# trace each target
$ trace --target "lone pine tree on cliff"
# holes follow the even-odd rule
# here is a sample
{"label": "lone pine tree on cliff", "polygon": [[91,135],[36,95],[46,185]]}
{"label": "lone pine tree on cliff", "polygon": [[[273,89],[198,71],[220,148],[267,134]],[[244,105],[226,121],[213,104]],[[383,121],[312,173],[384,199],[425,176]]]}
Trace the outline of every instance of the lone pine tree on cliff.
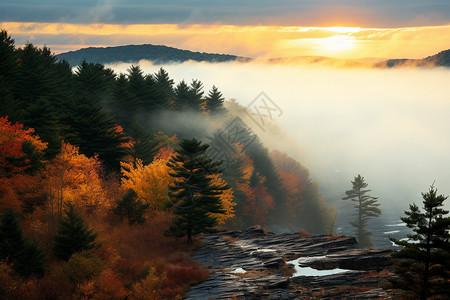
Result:
{"label": "lone pine tree on cliff", "polygon": [[352,183],[352,189],[345,192],[346,196],[341,199],[346,200],[351,200],[357,203],[354,206],[357,212],[357,218],[355,222],[349,222],[355,229],[355,233],[357,236],[358,242],[361,248],[368,248],[372,246],[372,243],[370,238],[371,232],[366,229],[368,219],[371,217],[377,217],[381,214],[381,210],[377,208],[380,204],[377,203],[377,197],[373,197],[368,194],[371,190],[365,189],[368,185],[362,176],[358,174],[351,183]]}
{"label": "lone pine tree on cliff", "polygon": [[394,264],[394,273],[398,275],[389,279],[390,283],[389,287],[402,290],[401,295],[402,299],[447,299],[450,294],[450,218],[447,214],[450,212],[443,209],[444,202],[447,198],[447,196],[437,194],[437,189],[432,185],[426,193],[422,193],[423,201],[423,211],[414,203],[410,206],[410,210],[405,212],[406,216],[400,219],[414,232],[407,235],[408,240],[400,240],[393,238],[389,238],[395,243],[403,248],[399,251],[392,253],[393,257],[398,259]]}
{"label": "lone pine tree on cliff", "polygon": [[219,174],[223,171],[217,167],[223,162],[214,162],[205,153],[209,145],[203,144],[195,139],[184,139],[179,143],[179,148],[175,157],[171,158],[167,164],[173,171],[170,175],[175,178],[176,183],[169,186],[169,196],[171,201],[175,206],[174,211],[175,217],[174,224],[168,231],[179,237],[187,235],[188,244],[192,244],[192,236],[201,233],[207,233],[214,232],[214,228],[218,222],[217,218],[211,214],[221,214],[225,212],[219,197],[224,191],[229,188],[226,184],[222,185],[213,184],[212,176]]}

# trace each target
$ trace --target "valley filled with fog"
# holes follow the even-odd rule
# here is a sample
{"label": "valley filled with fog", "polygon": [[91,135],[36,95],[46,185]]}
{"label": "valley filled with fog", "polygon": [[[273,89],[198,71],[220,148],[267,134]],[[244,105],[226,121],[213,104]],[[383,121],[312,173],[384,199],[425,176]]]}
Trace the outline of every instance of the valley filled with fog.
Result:
{"label": "valley filled with fog", "polygon": [[[404,68],[400,69],[345,69],[317,66],[246,63],[190,63],[163,65],[175,81],[201,79],[206,93],[215,83],[226,99],[235,98],[242,106],[248,106],[263,91],[281,111],[273,114],[272,118],[276,124],[269,130],[264,130],[252,123],[251,119],[245,120],[271,150],[278,149],[295,158],[310,170],[312,179],[319,184],[320,191],[328,203],[338,208],[337,228],[343,233],[354,234],[347,222],[352,218],[353,209],[350,202],[341,200],[347,190],[351,188],[351,181],[358,174],[364,176],[373,196],[378,197],[383,216],[370,220],[368,229],[402,222],[398,219],[413,201],[421,205],[421,192],[425,192],[434,183],[440,193],[450,196],[450,123],[449,119],[450,101],[448,86],[450,79],[450,70],[441,68],[425,69]],[[139,64],[145,73],[154,73],[161,67],[142,60]],[[125,72],[129,64],[107,65],[118,73]],[[386,232],[393,231],[391,227],[386,227]]]}

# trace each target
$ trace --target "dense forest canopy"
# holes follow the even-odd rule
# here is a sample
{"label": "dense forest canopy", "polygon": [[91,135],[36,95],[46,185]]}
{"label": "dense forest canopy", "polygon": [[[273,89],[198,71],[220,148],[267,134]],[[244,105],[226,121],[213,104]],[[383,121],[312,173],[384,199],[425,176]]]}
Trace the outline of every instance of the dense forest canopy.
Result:
{"label": "dense forest canopy", "polygon": [[[138,65],[131,65],[125,74],[118,74],[101,64],[84,61],[75,68],[65,61],[58,60],[47,47],[39,48],[30,43],[19,49],[5,30],[0,32],[0,214],[4,215],[4,226],[15,227],[16,236],[7,238],[20,241],[14,260],[8,250],[1,253],[0,273],[21,287],[7,295],[14,297],[26,294],[33,286],[35,295],[47,298],[51,294],[64,298],[76,290],[76,297],[91,297],[93,293],[104,293],[108,299],[121,299],[125,296],[133,297],[156,289],[168,299],[184,293],[189,284],[205,278],[205,272],[192,262],[186,263],[177,254],[180,242],[173,236],[165,236],[172,223],[177,207],[170,191],[181,184],[174,171],[184,172],[177,167],[180,147],[187,139],[196,139],[205,145],[202,161],[196,162],[207,172],[196,180],[204,185],[202,189],[215,197],[218,207],[206,214],[215,220],[211,223],[232,228],[241,228],[256,224],[288,226],[316,233],[332,232],[335,211],[326,205],[305,167],[286,154],[276,151],[270,153],[254,132],[234,113],[224,108],[225,97],[215,85],[207,92],[199,79],[175,82],[163,68],[146,75]],[[60,246],[62,238],[78,245],[74,252],[68,252]],[[25,270],[19,268],[29,257],[38,263],[35,269]],[[37,285],[27,285],[25,279],[30,276],[44,277]],[[185,268],[187,278],[180,280],[175,268]],[[71,274],[74,265],[80,268],[78,277]],[[208,165],[218,166],[214,172],[208,172]]]}

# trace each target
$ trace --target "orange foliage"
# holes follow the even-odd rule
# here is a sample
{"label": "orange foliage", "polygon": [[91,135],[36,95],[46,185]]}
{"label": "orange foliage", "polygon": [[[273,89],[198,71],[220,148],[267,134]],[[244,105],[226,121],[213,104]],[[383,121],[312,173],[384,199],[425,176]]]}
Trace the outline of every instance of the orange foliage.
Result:
{"label": "orange foliage", "polygon": [[30,159],[24,151],[24,143],[28,142],[34,147],[35,151],[42,153],[47,147],[47,144],[41,141],[37,135],[34,135],[34,129],[24,129],[21,123],[12,124],[8,121],[8,117],[0,117],[0,192],[1,198],[0,205],[0,209],[13,208],[20,211],[21,206],[28,201],[40,197],[41,191],[39,187],[40,181],[39,174],[33,175],[26,172],[32,167]]}
{"label": "orange foliage", "polygon": [[259,185],[255,188],[250,187],[249,184],[244,183],[237,183],[238,189],[245,193],[247,198],[243,210],[244,215],[248,216],[253,218],[254,222],[258,224],[264,224],[266,221],[266,217],[270,210],[273,210],[275,207],[275,202],[272,196],[267,192],[267,188],[263,185]]}
{"label": "orange foliage", "polygon": [[29,167],[30,160],[23,151],[23,145],[25,142],[29,142],[35,147],[37,151],[43,151],[47,148],[47,144],[41,141],[37,135],[34,135],[34,129],[31,128],[27,130],[23,128],[23,124],[16,123],[12,124],[8,121],[8,117],[0,117],[0,169],[3,176],[17,173],[21,173]]}
{"label": "orange foliage", "polygon": [[173,180],[169,173],[171,169],[166,165],[167,160],[157,159],[148,165],[144,166],[141,160],[137,159],[134,163],[121,162],[122,169],[121,170],[123,176],[122,181],[122,186],[124,190],[132,189],[135,190],[140,200],[145,203],[150,203],[150,210],[161,210],[168,200],[168,187],[173,181]]}
{"label": "orange foliage", "polygon": [[167,212],[157,212],[142,225],[133,226],[123,223],[116,225],[110,229],[99,233],[109,236],[104,241],[104,247],[107,251],[99,257],[111,257],[104,260],[109,261],[113,260],[112,267],[118,273],[125,286],[131,286],[130,299],[179,299],[189,289],[189,285],[205,280],[208,275],[207,270],[200,268],[199,264],[189,261],[188,246],[183,242],[179,242],[174,236],[165,236],[164,232],[171,226],[173,215]]}
{"label": "orange foliage", "polygon": [[[234,197],[233,195],[233,191],[230,187],[229,189],[223,191],[221,195],[220,194],[220,198],[224,211],[225,209],[225,214],[211,214],[214,216],[218,218],[218,224],[224,224],[226,220],[230,219],[230,218],[234,217],[234,207],[237,203],[233,202]],[[222,186],[227,183],[218,175],[214,175],[212,178],[212,184],[219,186]]]}
{"label": "orange foliage", "polygon": [[243,175],[242,179],[247,181],[250,180],[254,170],[254,167],[252,159],[243,151],[243,144],[241,143],[235,143],[234,146],[235,146],[237,155],[241,157],[243,161],[243,171],[244,175]]}
{"label": "orange foliage", "polygon": [[71,202],[76,206],[85,211],[91,212],[95,210],[97,212],[103,212],[109,208],[111,204],[106,200],[105,192],[102,186],[102,181],[100,175],[101,169],[101,165],[99,161],[96,157],[89,158],[83,154],[79,154],[79,148],[68,143],[63,142],[61,152],[45,167],[46,185],[47,190],[50,200],[49,204],[51,210],[57,210],[59,215],[64,203]]}
{"label": "orange foliage", "polygon": [[[128,140],[124,142],[120,145],[120,147],[128,149],[132,148],[134,144],[131,140]],[[118,125],[117,124],[114,128],[114,130],[117,134],[121,135],[124,134],[124,131],[122,126]]]}
{"label": "orange foliage", "polygon": [[154,158],[155,160],[159,159],[168,161],[171,157],[175,155],[176,153],[172,147],[168,146],[162,146],[164,147],[160,147],[157,153]]}

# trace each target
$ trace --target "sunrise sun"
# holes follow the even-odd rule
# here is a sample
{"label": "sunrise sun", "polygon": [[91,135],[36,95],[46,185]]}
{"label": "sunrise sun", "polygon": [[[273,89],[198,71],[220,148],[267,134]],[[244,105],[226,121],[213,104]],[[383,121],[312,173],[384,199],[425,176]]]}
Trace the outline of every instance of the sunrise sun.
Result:
{"label": "sunrise sun", "polygon": [[334,36],[325,38],[317,39],[318,46],[325,51],[330,52],[338,52],[347,50],[351,50],[354,46],[355,39],[346,35],[336,35]]}

